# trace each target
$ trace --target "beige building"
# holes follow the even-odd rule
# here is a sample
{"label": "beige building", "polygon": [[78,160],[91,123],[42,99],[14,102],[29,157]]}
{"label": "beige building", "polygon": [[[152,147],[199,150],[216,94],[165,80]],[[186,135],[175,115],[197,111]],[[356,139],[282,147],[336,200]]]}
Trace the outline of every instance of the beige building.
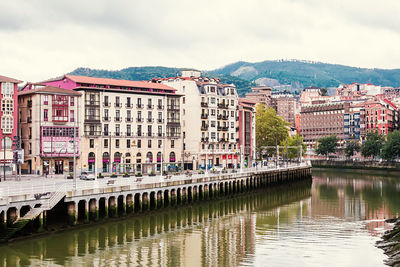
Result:
{"label": "beige building", "polygon": [[159,172],[163,169],[176,170],[181,163],[182,147],[182,142],[180,118],[180,101],[181,95],[177,94],[175,89],[162,84],[144,82],[66,75],[59,78],[46,81],[45,83],[52,86],[65,88],[82,94],[78,103],[82,110],[79,114],[80,127],[79,125],[80,147],[79,167],[82,171],[111,173],[154,173]]}
{"label": "beige building", "polygon": [[292,94],[282,93],[275,93],[277,94],[272,94],[272,99],[271,104],[273,108],[277,111],[277,115],[281,116],[283,119],[291,124],[291,127],[295,127],[296,111],[296,99]]}
{"label": "beige building", "polygon": [[[45,173],[54,174],[61,174],[73,171],[73,156],[75,152],[76,157],[79,157],[79,134],[78,130],[80,122],[79,117],[80,110],[79,101],[81,93],[66,89],[38,84],[27,84],[18,94],[19,126],[21,137],[21,146],[24,151],[24,163],[21,167],[22,173],[30,173],[41,174]],[[74,149],[74,128],[76,129],[75,136],[75,151]]]}
{"label": "beige building", "polygon": [[152,82],[165,84],[174,88],[180,93],[184,95],[181,100],[182,125],[184,138],[184,149],[183,153],[185,162],[186,169],[209,169],[215,166],[227,168],[238,168],[240,152],[239,150],[238,121],[238,96],[234,85],[223,84],[217,79],[201,77],[199,71],[188,70],[182,72],[182,76],[178,77],[162,79],[156,79]]}

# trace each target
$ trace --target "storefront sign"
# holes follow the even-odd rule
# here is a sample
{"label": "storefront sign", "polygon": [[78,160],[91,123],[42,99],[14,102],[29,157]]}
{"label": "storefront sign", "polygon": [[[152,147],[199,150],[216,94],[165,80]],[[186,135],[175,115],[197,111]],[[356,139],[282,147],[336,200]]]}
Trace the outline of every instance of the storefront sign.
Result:
{"label": "storefront sign", "polygon": [[53,141],[53,145],[51,145],[51,141],[44,141],[42,144],[42,151],[45,153],[64,154],[73,154],[74,150],[73,143],[68,141]]}

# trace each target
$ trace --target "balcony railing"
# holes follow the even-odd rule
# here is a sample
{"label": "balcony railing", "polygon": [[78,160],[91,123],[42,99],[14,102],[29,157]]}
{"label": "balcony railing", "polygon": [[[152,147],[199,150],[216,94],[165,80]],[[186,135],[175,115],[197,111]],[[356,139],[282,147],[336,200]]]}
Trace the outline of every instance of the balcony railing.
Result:
{"label": "balcony railing", "polygon": [[116,102],[115,105],[115,107],[122,107],[122,104],[118,102]]}
{"label": "balcony railing", "polygon": [[145,120],[142,118],[137,118],[136,121],[139,122],[143,122]]}
{"label": "balcony railing", "polygon": [[153,133],[149,132],[148,131],[147,136],[151,137],[153,135],[151,134]]}
{"label": "balcony railing", "polygon": [[130,117],[126,117],[126,122],[131,122],[132,120],[132,118]]}
{"label": "balcony railing", "polygon": [[106,132],[103,132],[104,137],[105,136],[109,136],[109,132],[108,131],[104,131]]}
{"label": "balcony railing", "polygon": [[179,119],[175,118],[168,118],[167,121],[169,123],[178,123],[181,121]]}
{"label": "balcony railing", "polygon": [[115,136],[120,136],[122,134],[119,132],[115,132]]}
{"label": "balcony railing", "polygon": [[147,105],[148,110],[149,109],[153,109],[154,107],[154,105]]}
{"label": "balcony railing", "polygon": [[85,130],[85,135],[90,136],[99,136],[101,135],[101,131],[97,131]]}
{"label": "balcony railing", "polygon": [[100,105],[100,101],[90,100],[86,100],[85,103],[85,105],[90,106],[98,106]]}
{"label": "balcony railing", "polygon": [[110,107],[111,105],[111,103],[109,102],[103,102],[103,106],[106,107]]}
{"label": "balcony railing", "polygon": [[27,106],[30,107],[32,107],[32,100],[28,100],[27,102]]}
{"label": "balcony railing", "polygon": [[115,121],[121,122],[119,121],[121,121],[121,117],[115,117]]}
{"label": "balcony railing", "polygon": [[106,121],[110,121],[110,117],[108,115],[107,117],[103,117],[103,120]]}
{"label": "balcony railing", "polygon": [[167,108],[169,110],[179,110],[179,105],[168,105]]}
{"label": "balcony railing", "polygon": [[32,118],[30,117],[27,118],[27,123],[31,123],[32,122]]}
{"label": "balcony railing", "polygon": [[157,135],[158,137],[162,137],[163,135],[163,133],[158,133]]}
{"label": "balcony railing", "polygon": [[127,132],[126,135],[126,136],[130,137],[131,136],[131,132]]}
{"label": "balcony railing", "polygon": [[202,125],[201,128],[202,131],[204,131],[208,130],[209,126],[207,125]]}
{"label": "balcony railing", "polygon": [[239,117],[237,115],[236,120],[237,121],[239,121]]}
{"label": "balcony railing", "polygon": [[227,115],[223,115],[222,118],[222,120],[228,120],[228,116]]}
{"label": "balcony railing", "polygon": [[154,122],[154,119],[151,118],[147,118],[147,122],[150,123]]}
{"label": "balcony railing", "polygon": [[134,106],[130,103],[126,103],[125,105],[127,108],[131,108]]}
{"label": "balcony railing", "polygon": [[207,119],[208,118],[208,114],[203,113],[202,115],[201,113],[201,119]]}
{"label": "balcony railing", "polygon": [[209,138],[207,137],[202,137],[201,140],[203,142],[208,142]]}
{"label": "balcony railing", "polygon": [[164,106],[162,105],[157,105],[157,108],[160,110],[164,109]]}
{"label": "balcony railing", "polygon": [[208,107],[208,103],[206,102],[201,102],[201,107]]}
{"label": "balcony railing", "polygon": [[164,119],[159,119],[161,118],[157,119],[158,124],[159,123],[163,123],[164,121]]}
{"label": "balcony railing", "polygon": [[144,105],[142,104],[138,104],[135,106],[139,109],[143,109]]}

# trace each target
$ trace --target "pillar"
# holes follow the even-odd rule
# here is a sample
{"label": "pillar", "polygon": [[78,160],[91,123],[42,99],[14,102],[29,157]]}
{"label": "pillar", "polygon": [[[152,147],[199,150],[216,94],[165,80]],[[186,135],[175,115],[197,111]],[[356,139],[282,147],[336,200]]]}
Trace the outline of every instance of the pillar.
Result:
{"label": "pillar", "polygon": [[[78,211],[77,204],[74,202],[69,202],[67,207],[68,217],[68,223],[71,225],[76,225],[77,221]],[[41,213],[40,216],[40,227],[43,227],[43,213]]]}
{"label": "pillar", "polygon": [[85,200],[84,205],[85,203],[85,209],[84,213],[85,211],[84,219],[84,223],[89,223],[89,201]]}

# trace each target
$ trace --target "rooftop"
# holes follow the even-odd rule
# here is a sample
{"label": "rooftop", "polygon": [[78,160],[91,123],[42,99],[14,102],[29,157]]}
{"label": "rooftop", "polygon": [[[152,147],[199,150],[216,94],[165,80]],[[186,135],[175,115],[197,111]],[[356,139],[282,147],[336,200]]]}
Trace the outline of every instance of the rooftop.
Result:
{"label": "rooftop", "polygon": [[17,83],[21,83],[22,81],[11,78],[5,76],[1,76],[0,74],[0,82],[6,82]]}

